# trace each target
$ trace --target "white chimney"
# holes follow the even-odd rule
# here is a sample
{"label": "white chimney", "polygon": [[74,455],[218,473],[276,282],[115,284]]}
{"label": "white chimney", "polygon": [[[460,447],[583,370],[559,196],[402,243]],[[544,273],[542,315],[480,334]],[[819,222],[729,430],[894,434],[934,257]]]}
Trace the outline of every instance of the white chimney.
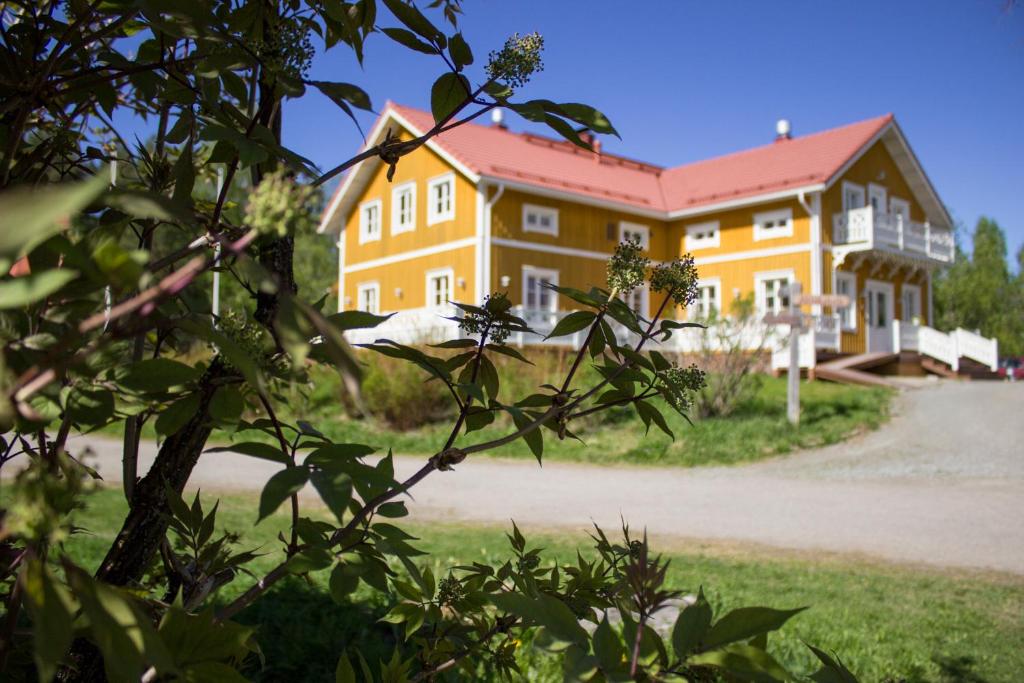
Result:
{"label": "white chimney", "polygon": [[491,118],[493,125],[499,128],[505,129],[506,127],[504,122],[503,111],[500,107],[498,108],[494,108],[491,112]]}
{"label": "white chimney", "polygon": [[789,119],[779,119],[776,124],[776,135],[777,133],[776,141],[779,141],[791,139],[791,125]]}

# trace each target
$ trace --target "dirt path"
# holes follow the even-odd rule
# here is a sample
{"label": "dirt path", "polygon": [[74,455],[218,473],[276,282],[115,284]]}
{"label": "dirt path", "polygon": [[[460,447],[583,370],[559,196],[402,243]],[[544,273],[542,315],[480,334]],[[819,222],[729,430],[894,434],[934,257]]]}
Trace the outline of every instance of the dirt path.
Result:
{"label": "dirt path", "polygon": [[[511,518],[526,526],[588,530],[592,521],[614,530],[622,513],[633,528],[647,527],[652,536],[684,542],[694,538],[795,550],[858,554],[889,561],[1024,574],[1024,383],[944,382],[905,391],[897,400],[895,418],[882,429],[839,445],[742,467],[689,469],[604,467],[549,462],[542,468],[523,460],[473,459],[449,473],[435,473],[414,489],[411,507],[415,519],[507,523]],[[194,487],[256,491],[279,466],[240,455],[221,453],[204,455],[190,482]],[[116,441],[96,438],[73,439],[72,451],[90,446],[96,454],[93,462],[109,482],[119,480],[120,448]],[[396,464],[399,476],[413,472],[424,458],[400,457]],[[142,470],[150,463],[156,447],[144,444]],[[313,501],[316,495],[309,489],[303,493]]]}

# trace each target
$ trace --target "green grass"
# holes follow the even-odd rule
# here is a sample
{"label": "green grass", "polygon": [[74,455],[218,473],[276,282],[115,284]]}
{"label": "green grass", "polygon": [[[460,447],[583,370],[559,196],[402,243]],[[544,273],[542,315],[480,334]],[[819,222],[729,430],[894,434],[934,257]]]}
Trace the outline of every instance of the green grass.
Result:
{"label": "green grass", "polygon": [[[674,548],[665,553],[672,560],[668,582],[672,587],[693,593],[701,584],[717,610],[757,604],[779,607],[812,606],[770,639],[771,651],[793,671],[808,672],[813,666],[803,641],[837,652],[865,683],[887,680],[989,683],[1019,680],[1024,664],[1024,582],[1004,576],[954,574],[866,564],[829,557],[810,559]],[[267,660],[266,669],[253,668],[248,674],[263,681],[330,680],[340,650],[357,647],[373,661],[395,642],[391,627],[375,622],[387,609],[387,597],[359,590],[352,605],[336,606],[325,593],[326,571],[305,580],[294,578],[281,583],[262,600],[239,616],[240,621],[259,625],[258,640]],[[473,560],[495,560],[508,556],[503,528],[410,523],[404,526],[422,539],[416,545],[430,552],[436,575],[453,565]],[[89,496],[87,507],[75,521],[92,532],[75,536],[66,548],[76,561],[92,569],[99,563],[124,515],[124,502],[118,490],[102,490]],[[243,547],[262,546],[269,553],[252,564],[253,571],[266,570],[280,560],[275,535],[288,523],[283,514],[274,515],[253,529],[257,497],[232,495],[222,499],[219,520],[226,528],[243,532]],[[587,553],[587,537],[534,532],[523,528],[531,545],[546,548],[543,556],[571,562],[579,545]],[[524,647],[529,680],[558,680],[556,662],[546,655]],[[244,576],[224,589],[223,599],[238,594],[252,582]]]}

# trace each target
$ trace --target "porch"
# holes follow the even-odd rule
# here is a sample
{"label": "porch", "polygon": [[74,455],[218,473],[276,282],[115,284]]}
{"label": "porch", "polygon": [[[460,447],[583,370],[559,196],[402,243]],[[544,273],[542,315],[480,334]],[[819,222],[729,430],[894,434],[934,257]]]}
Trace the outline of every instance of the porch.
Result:
{"label": "porch", "polygon": [[928,259],[940,263],[951,263],[956,255],[952,230],[931,225],[928,221],[922,223],[911,221],[904,214],[883,212],[870,205],[833,214],[833,250],[841,261],[846,254],[858,251],[882,251],[894,254]]}

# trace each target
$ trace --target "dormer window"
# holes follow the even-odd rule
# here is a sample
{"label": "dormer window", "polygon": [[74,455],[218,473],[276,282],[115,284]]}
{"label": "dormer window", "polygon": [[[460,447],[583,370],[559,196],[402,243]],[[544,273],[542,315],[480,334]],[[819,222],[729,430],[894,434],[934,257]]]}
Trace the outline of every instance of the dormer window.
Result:
{"label": "dormer window", "polygon": [[754,215],[754,241],[792,236],[793,232],[792,221],[792,210],[787,208],[773,211],[758,213]]}
{"label": "dormer window", "polygon": [[720,233],[718,220],[701,223],[692,225],[686,227],[685,246],[687,250],[693,250],[707,248],[720,247]]}
{"label": "dormer window", "polygon": [[527,204],[523,204],[522,228],[524,232],[533,232],[557,236],[558,234],[558,210],[553,208]]}
{"label": "dormer window", "polygon": [[620,224],[620,242],[635,241],[644,249],[649,249],[649,227],[645,225],[623,221]]}
{"label": "dormer window", "polygon": [[427,189],[428,199],[428,226],[441,222],[455,219],[455,181],[454,174],[449,173],[429,181]]}
{"label": "dormer window", "polygon": [[391,233],[396,234],[415,230],[416,198],[416,185],[414,181],[397,186],[393,189],[392,196]]}

